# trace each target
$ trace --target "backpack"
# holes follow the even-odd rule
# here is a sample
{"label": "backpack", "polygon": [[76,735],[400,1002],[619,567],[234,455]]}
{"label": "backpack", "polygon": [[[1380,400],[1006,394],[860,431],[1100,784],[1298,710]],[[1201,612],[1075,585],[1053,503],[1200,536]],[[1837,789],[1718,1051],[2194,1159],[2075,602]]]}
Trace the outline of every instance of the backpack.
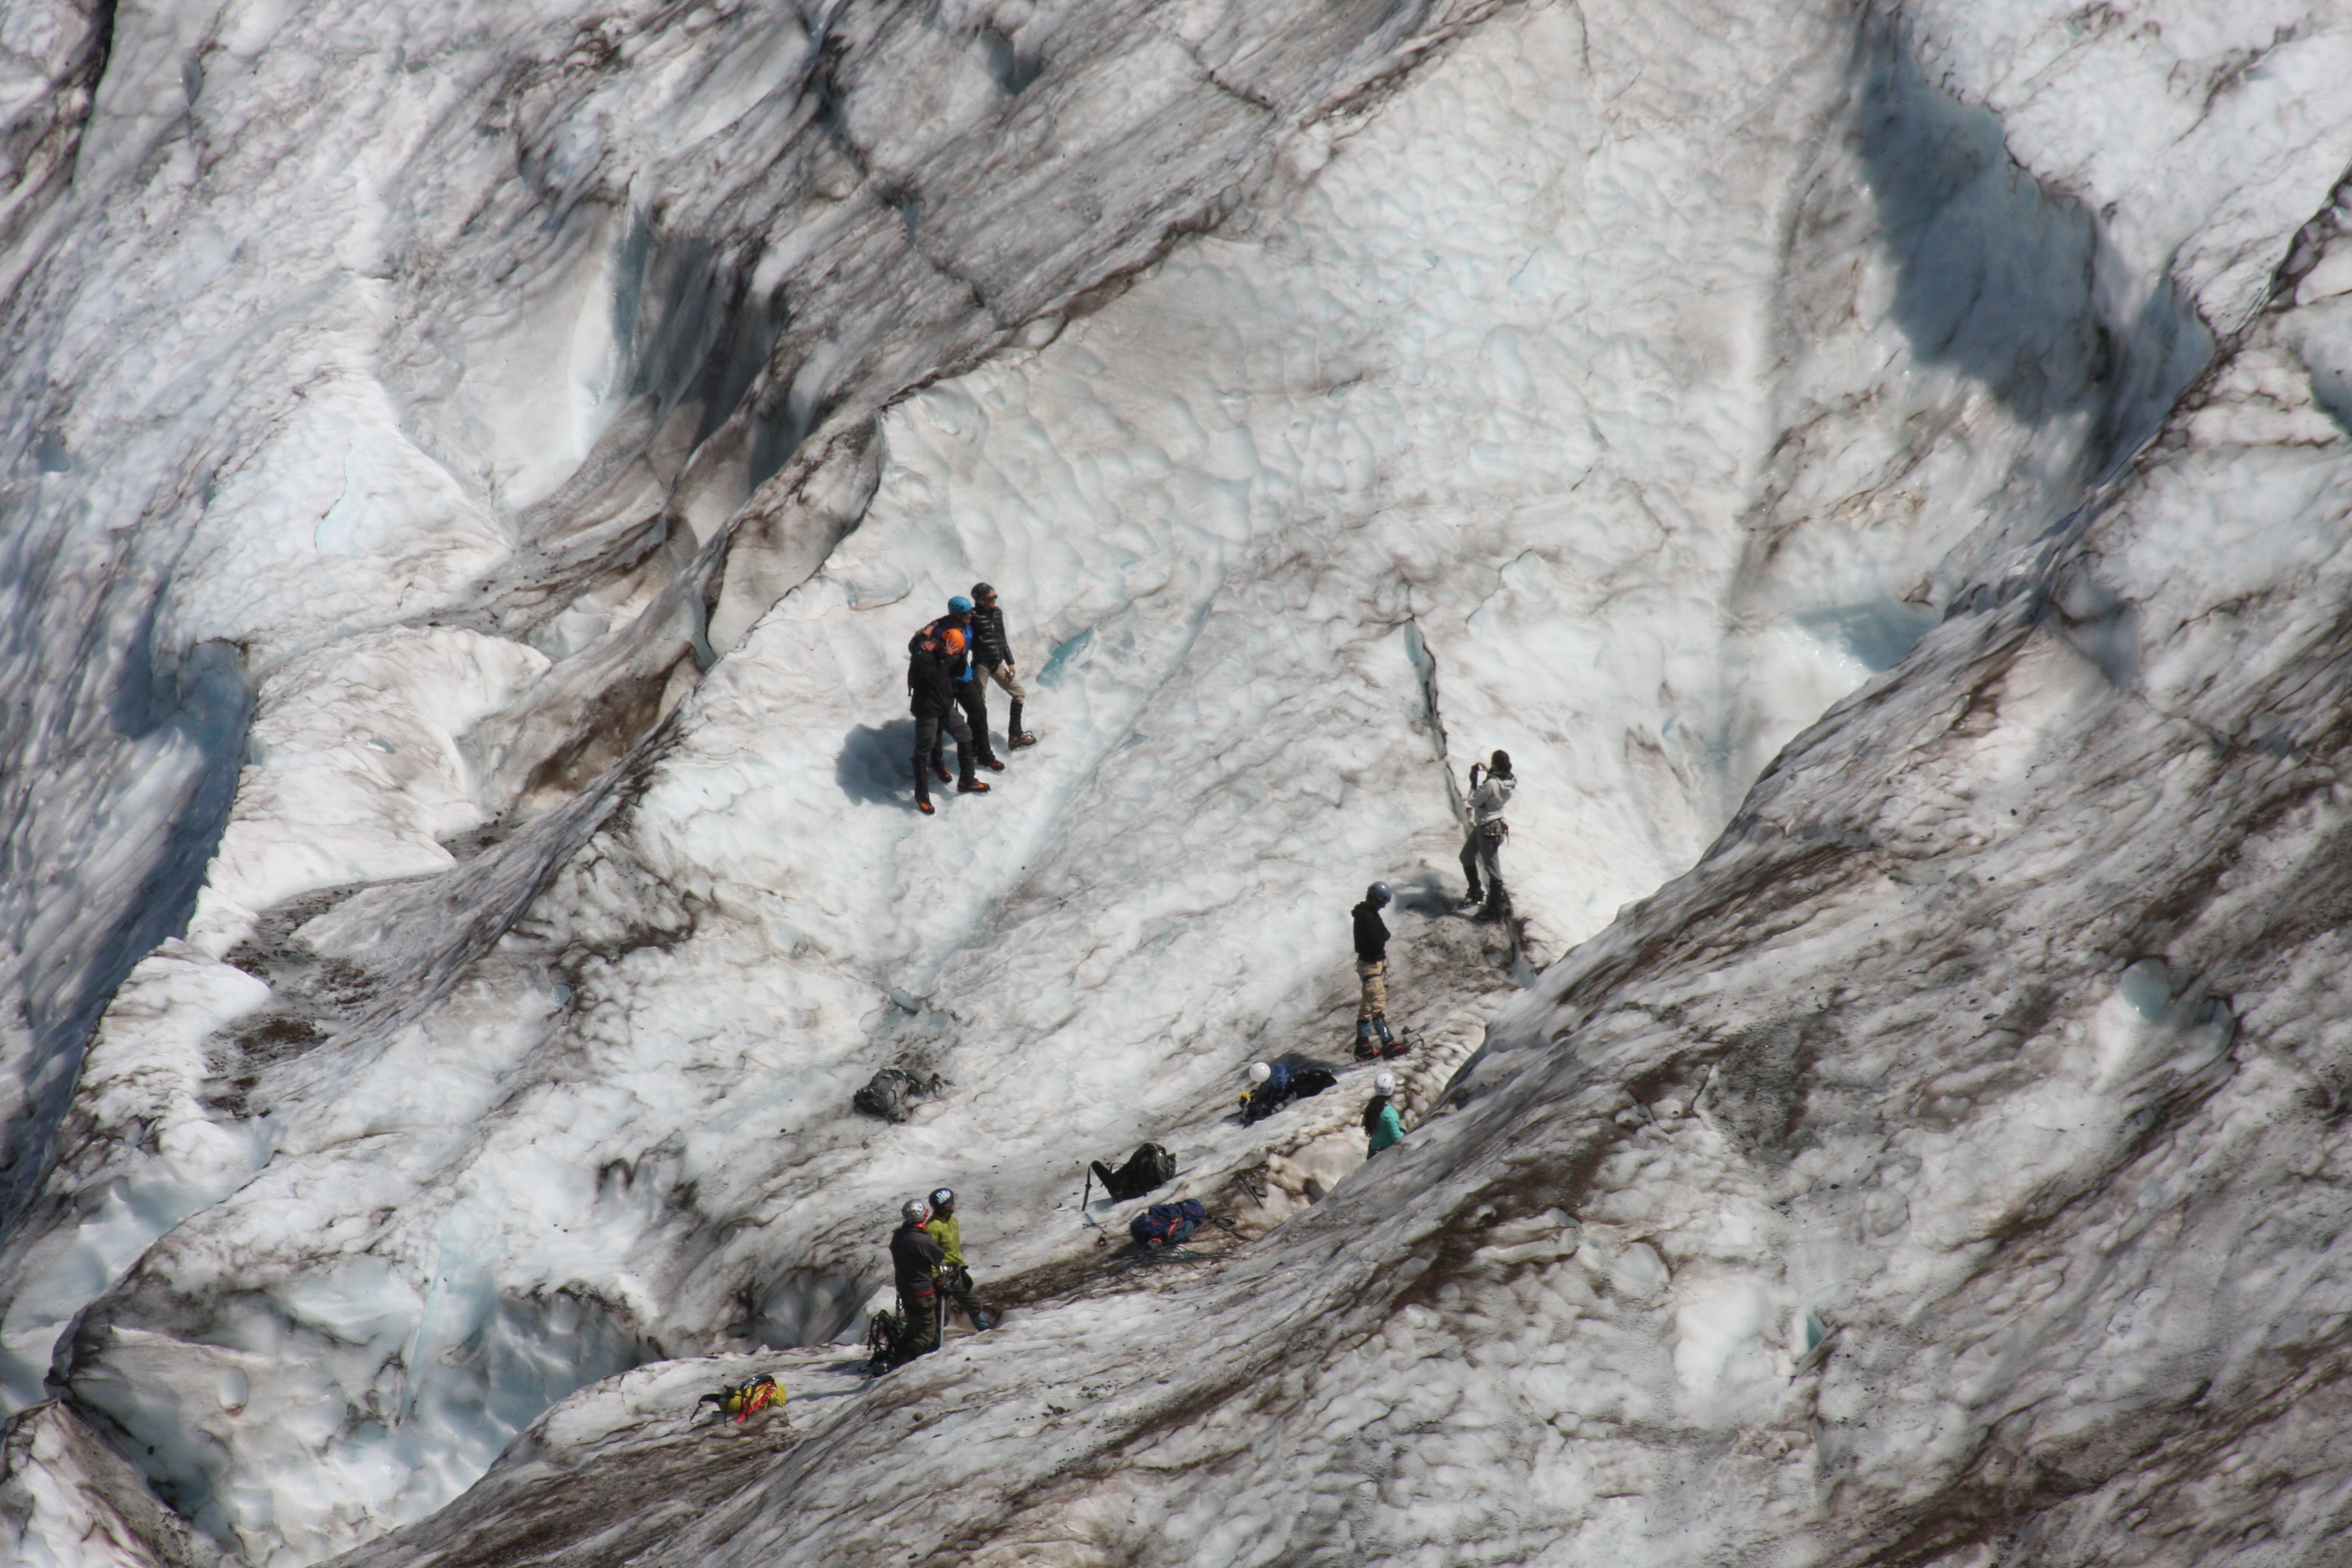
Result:
{"label": "backpack", "polygon": [[926,1079],[896,1068],[881,1069],[853,1096],[853,1108],[858,1112],[895,1123],[907,1121],[911,1115],[910,1103],[940,1093],[947,1085],[937,1073]]}
{"label": "backpack", "polygon": [[1139,1196],[1172,1180],[1177,1171],[1173,1157],[1163,1146],[1148,1142],[1139,1147],[1124,1164],[1114,1172],[1098,1162],[1093,1166],[1111,1199],[1123,1202]]}
{"label": "backpack", "polygon": [[765,1406],[783,1407],[786,1393],[772,1374],[762,1373],[718,1392],[702,1395],[697,1402],[698,1410],[702,1404],[714,1405],[721,1414],[734,1415],[739,1426]]}
{"label": "backpack", "polygon": [[901,1314],[886,1309],[871,1313],[866,1345],[870,1373],[879,1376],[913,1357],[901,1353],[908,1326]]}
{"label": "backpack", "polygon": [[1186,1199],[1174,1204],[1154,1205],[1129,1221],[1130,1236],[1137,1245],[1145,1249],[1179,1245],[1187,1240],[1208,1217],[1205,1206],[1199,1199]]}

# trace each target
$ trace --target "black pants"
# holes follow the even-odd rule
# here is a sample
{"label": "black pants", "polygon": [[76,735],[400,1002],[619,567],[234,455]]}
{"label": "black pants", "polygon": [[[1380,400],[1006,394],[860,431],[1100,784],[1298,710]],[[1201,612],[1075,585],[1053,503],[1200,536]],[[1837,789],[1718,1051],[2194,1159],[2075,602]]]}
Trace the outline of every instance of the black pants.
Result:
{"label": "black pants", "polygon": [[989,736],[989,722],[983,681],[976,676],[972,680],[958,683],[955,689],[958,702],[969,722],[973,736],[974,754],[980,765],[987,765],[994,760]]}
{"label": "black pants", "polygon": [[942,729],[956,741],[960,777],[970,781],[974,775],[976,755],[969,725],[961,710],[952,707],[943,715],[918,715],[913,761],[917,799],[929,800],[930,766],[943,760]]}
{"label": "black pants", "polygon": [[979,1313],[983,1310],[976,1299],[974,1283],[968,1268],[953,1266],[943,1266],[937,1281],[937,1299],[944,1302],[951,1302],[977,1328],[979,1324]]}

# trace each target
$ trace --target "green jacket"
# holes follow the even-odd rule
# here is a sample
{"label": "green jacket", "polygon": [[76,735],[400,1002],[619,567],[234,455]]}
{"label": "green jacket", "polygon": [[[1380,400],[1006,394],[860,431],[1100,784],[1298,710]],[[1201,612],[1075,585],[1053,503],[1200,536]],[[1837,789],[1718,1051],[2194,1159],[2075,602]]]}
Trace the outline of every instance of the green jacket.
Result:
{"label": "green jacket", "polygon": [[[1379,1111],[1376,1126],[1370,1136],[1367,1158],[1400,1142],[1402,1137],[1401,1121],[1393,1103],[1383,1102]],[[938,1226],[935,1222],[933,1228],[935,1234]]]}
{"label": "green jacket", "polygon": [[952,1215],[945,1216],[933,1216],[928,1226],[929,1234],[942,1248],[944,1254],[942,1268],[962,1268],[966,1266],[961,1245],[959,1218]]}

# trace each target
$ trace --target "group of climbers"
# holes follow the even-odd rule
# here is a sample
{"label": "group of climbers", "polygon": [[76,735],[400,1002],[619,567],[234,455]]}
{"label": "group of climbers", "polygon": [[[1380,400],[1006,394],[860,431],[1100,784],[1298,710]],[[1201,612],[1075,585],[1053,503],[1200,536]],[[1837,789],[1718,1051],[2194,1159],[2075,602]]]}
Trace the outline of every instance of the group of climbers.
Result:
{"label": "group of climbers", "polygon": [[[954,783],[959,794],[983,794],[991,786],[977,776],[980,768],[1001,772],[1006,764],[992,752],[985,696],[987,683],[993,681],[1011,698],[1006,728],[1007,749],[1018,750],[1036,742],[1022,723],[1026,691],[1018,676],[995,589],[982,582],[949,600],[948,614],[920,627],[909,639],[908,680],[910,711],[916,721],[913,763],[917,808],[925,815],[933,815],[929,782]],[[956,742],[958,772],[950,775],[944,762],[944,740],[950,736]]]}
{"label": "group of climbers", "polygon": [[[915,757],[918,805],[930,813],[927,771],[948,780],[940,752],[941,727],[957,740],[963,792],[985,792],[974,765],[1002,769],[988,746],[983,680],[993,680],[1010,694],[1008,741],[1015,748],[1034,742],[1020,727],[1024,691],[1017,679],[993,591],[983,583],[950,601],[950,614],[919,631],[910,644],[909,686],[918,723]],[[900,1310],[887,1361],[877,1355],[877,1366],[895,1365],[940,1347],[945,1307],[951,1300],[982,1331],[994,1321],[977,1301],[962,1252],[953,1190],[942,1187],[925,1199],[908,1200],[889,1245]],[[1468,834],[1459,857],[1469,886],[1465,905],[1478,905],[1481,918],[1500,918],[1509,908],[1500,868],[1500,847],[1508,831],[1504,815],[1517,785],[1508,754],[1500,749],[1471,770]],[[1360,1060],[1403,1056],[1411,1047],[1391,1031],[1387,1017],[1387,945],[1391,937],[1381,912],[1394,900],[1391,888],[1376,880],[1350,913],[1360,996],[1353,1047]],[[1338,1081],[1330,1070],[1309,1064],[1259,1062],[1250,1066],[1240,1114],[1246,1125],[1297,1098],[1319,1093]],[[1089,1172],[1122,1202],[1173,1177],[1173,1163],[1157,1145],[1147,1144],[1118,1172],[1097,1161]],[[1398,1143],[1403,1135],[1394,1072],[1381,1070],[1360,1117],[1370,1159]],[[1133,1222],[1139,1247],[1181,1246],[1206,1215],[1196,1199],[1154,1206]]]}

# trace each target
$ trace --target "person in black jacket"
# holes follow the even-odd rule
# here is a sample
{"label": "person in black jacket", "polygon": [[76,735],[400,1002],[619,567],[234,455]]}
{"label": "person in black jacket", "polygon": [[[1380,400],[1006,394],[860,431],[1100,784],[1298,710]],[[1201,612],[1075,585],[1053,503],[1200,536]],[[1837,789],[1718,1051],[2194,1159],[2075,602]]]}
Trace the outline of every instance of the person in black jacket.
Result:
{"label": "person in black jacket", "polygon": [[892,1235],[889,1247],[897,1291],[908,1335],[901,1342],[901,1361],[936,1350],[941,1339],[938,1277],[945,1251],[926,1229],[932,1211],[922,1199],[912,1199],[902,1205],[902,1224]]}
{"label": "person in black jacket", "polygon": [[1352,909],[1353,936],[1361,990],[1354,1050],[1359,1058],[1366,1059],[1384,1054],[1399,1054],[1385,1019],[1386,993],[1385,948],[1391,935],[1380,912],[1392,899],[1390,888],[1377,881],[1369,887],[1365,899]]}
{"label": "person in black jacket", "polygon": [[[909,640],[910,657],[917,643],[927,637],[939,637],[950,646],[953,678],[952,695],[972,730],[972,753],[978,766],[1002,772],[1005,764],[993,755],[990,739],[983,683],[978,677],[972,651],[974,605],[963,595],[950,597],[948,615],[918,630]],[[934,743],[933,767],[945,783],[941,750]]]}
{"label": "person in black jacket", "polygon": [[1025,691],[1017,675],[995,589],[985,582],[974,584],[971,595],[976,605],[972,619],[973,658],[982,679],[992,680],[1006,691],[1010,700],[1007,731],[1009,749],[1020,749],[1035,743],[1035,737],[1024,730],[1022,722]]}
{"label": "person in black jacket", "polygon": [[936,623],[919,633],[911,647],[908,679],[911,713],[917,721],[913,758],[917,807],[925,816],[934,812],[929,795],[929,780],[934,772],[941,784],[949,781],[940,740],[942,728],[956,740],[960,777],[956,783],[959,793],[985,793],[989,786],[975,777],[972,733],[955,699],[955,669],[967,655],[961,630],[948,623]]}

